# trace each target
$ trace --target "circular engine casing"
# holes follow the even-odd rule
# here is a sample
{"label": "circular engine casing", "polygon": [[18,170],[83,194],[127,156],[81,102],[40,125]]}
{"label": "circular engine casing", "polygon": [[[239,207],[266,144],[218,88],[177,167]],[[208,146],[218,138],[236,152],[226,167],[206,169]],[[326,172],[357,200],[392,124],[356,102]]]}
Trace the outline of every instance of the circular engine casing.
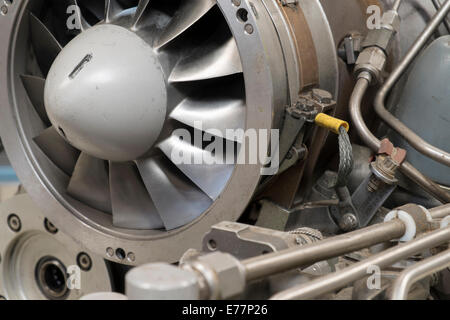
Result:
{"label": "circular engine casing", "polygon": [[[8,13],[0,18],[0,41],[4,44],[0,49],[0,60],[6,69],[1,75],[1,82],[7,84],[0,88],[0,117],[1,121],[0,132],[8,154],[19,177],[32,198],[58,228],[80,241],[84,246],[107,259],[125,264],[136,265],[156,261],[175,262],[189,248],[201,248],[201,235],[206,233],[212,225],[224,220],[235,221],[241,216],[256,191],[260,181],[262,165],[236,165],[230,179],[221,193],[199,217],[184,226],[166,232],[154,230],[132,230],[114,226],[109,216],[75,200],[66,194],[67,179],[40,150],[33,139],[41,133],[44,128],[36,123],[37,114],[29,111],[33,109],[20,76],[25,73],[30,34],[28,16],[30,11],[38,10],[45,0],[15,0],[8,8]],[[299,93],[306,88],[318,86],[336,95],[342,82],[349,82],[348,76],[340,80],[339,75],[341,67],[336,54],[336,45],[349,29],[357,26],[364,28],[366,1],[350,0],[339,11],[358,11],[341,26],[326,17],[335,7],[334,1],[302,1],[294,5],[285,6],[274,0],[232,2],[228,0],[217,0],[217,5],[227,23],[239,52],[245,88],[246,111],[244,129],[268,130],[281,128],[285,107],[296,102]]]}
{"label": "circular engine casing", "polygon": [[[201,234],[205,233],[211,225],[223,220],[237,220],[249,202],[259,182],[261,165],[237,165],[229,182],[222,194],[202,216],[186,226],[166,233],[115,228],[110,222],[110,218],[101,213],[82,206],[66,196],[52,165],[36,147],[32,138],[43,128],[37,128],[31,124],[33,115],[28,112],[31,107],[19,75],[24,72],[25,55],[29,37],[28,23],[19,24],[34,6],[38,7],[40,1],[16,0],[9,8],[8,14],[0,18],[0,41],[6,45],[1,47],[0,59],[9,61],[6,72],[2,72],[2,80],[8,86],[2,86],[0,94],[2,98],[1,118],[7,120],[8,125],[1,126],[3,141],[20,179],[35,202],[42,208],[57,227],[75,237],[94,252],[114,261],[131,264],[140,264],[151,261],[176,261],[188,247],[201,247]],[[245,81],[247,107],[246,128],[264,129],[269,130],[280,125],[281,116],[280,112],[287,103],[287,85],[284,72],[279,63],[283,60],[282,49],[273,26],[266,10],[260,8],[258,21],[253,14],[249,14],[247,23],[253,24],[255,32],[249,36],[245,31],[243,23],[236,18],[237,8],[229,1],[217,1],[229,23],[240,52]],[[111,248],[115,251],[119,249],[133,253],[135,260],[121,259],[107,254]],[[253,13],[247,1],[243,1],[241,7]],[[270,56],[266,54],[270,47]]]}

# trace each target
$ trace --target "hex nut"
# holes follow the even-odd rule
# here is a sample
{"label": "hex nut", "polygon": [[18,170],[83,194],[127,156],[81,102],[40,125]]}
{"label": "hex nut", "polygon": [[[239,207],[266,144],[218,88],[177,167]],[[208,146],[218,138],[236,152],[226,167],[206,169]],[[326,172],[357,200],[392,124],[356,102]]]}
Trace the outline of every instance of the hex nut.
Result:
{"label": "hex nut", "polygon": [[376,47],[367,48],[360,54],[356,63],[355,72],[356,76],[365,71],[370,72],[376,81],[381,82],[382,77],[382,73],[385,67],[387,60],[385,53],[380,48]]}
{"label": "hex nut", "polygon": [[329,104],[333,101],[333,97],[331,93],[322,89],[314,88],[312,91],[312,95],[315,100],[320,103]]}
{"label": "hex nut", "polygon": [[214,271],[217,280],[218,296],[222,299],[228,299],[238,295],[244,291],[246,282],[244,268],[240,261],[231,255],[226,253],[216,252],[202,256],[197,259],[197,262],[207,266],[210,269]]}
{"label": "hex nut", "polygon": [[386,52],[388,49],[394,37],[395,31],[389,29],[383,28],[379,29],[375,29],[370,31],[362,44],[363,48],[377,47],[381,49]]}

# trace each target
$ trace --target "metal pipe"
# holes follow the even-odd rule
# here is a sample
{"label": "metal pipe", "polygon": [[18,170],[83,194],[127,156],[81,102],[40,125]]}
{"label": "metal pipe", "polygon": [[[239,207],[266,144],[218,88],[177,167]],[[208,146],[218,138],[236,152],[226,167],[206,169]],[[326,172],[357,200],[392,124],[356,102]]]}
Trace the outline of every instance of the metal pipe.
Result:
{"label": "metal pipe", "polygon": [[430,194],[443,203],[450,203],[450,193],[444,189],[442,187],[426,176],[417,169],[409,162],[404,162],[400,168],[401,172],[410,179],[417,184],[424,190]]}
{"label": "metal pipe", "polygon": [[408,142],[412,146],[418,151],[436,161],[448,166],[450,166],[450,153],[447,152],[428,143],[416,134],[386,109],[385,104],[386,98],[393,87],[402,76],[426,44],[437,28],[446,17],[450,10],[450,0],[447,0],[422,33],[410,49],[404,58],[391,74],[378,93],[375,102],[375,110],[380,117],[382,119]]}
{"label": "metal pipe", "polygon": [[273,296],[271,300],[301,300],[312,299],[330,292],[340,289],[357,280],[367,275],[371,267],[376,266],[381,268],[390,266],[403,259],[407,258],[423,251],[440,245],[450,240],[450,227],[446,227],[429,233],[422,237],[400,245],[382,252],[355,264],[345,269],[314,280],[302,285],[294,287]]}
{"label": "metal pipe", "polygon": [[[446,17],[443,22],[448,32],[450,33],[450,22]],[[435,10],[439,10],[441,7],[441,5],[439,1],[437,0],[432,0],[432,2],[434,6],[437,9]]]}
{"label": "metal pipe", "polygon": [[392,287],[392,291],[390,297],[391,300],[407,300],[409,291],[413,284],[425,278],[443,270],[450,267],[450,250],[446,251],[427,259],[417,263],[414,265],[404,270],[398,277],[395,281]]}
{"label": "metal pipe", "polygon": [[252,258],[242,261],[245,270],[246,280],[249,281],[255,280],[301,267],[307,266],[319,261],[321,261],[366,248],[376,244],[399,238],[404,235],[406,229],[404,223],[399,220],[394,220],[389,222],[379,224],[342,235],[330,238],[298,248],[298,247]]}
{"label": "metal pipe", "polygon": [[[367,90],[372,79],[372,76],[367,71],[360,74],[349,102],[349,109],[352,120],[352,124],[356,129],[360,137],[366,145],[376,152],[379,150],[381,141],[371,133],[364,120],[361,111],[361,104]],[[404,162],[400,169],[405,175],[441,202],[446,203],[450,203],[450,194],[433,181],[424,175],[408,162]]]}
{"label": "metal pipe", "polygon": [[434,219],[442,219],[450,215],[450,204],[447,204],[445,205],[428,210],[433,218]]}
{"label": "metal pipe", "polygon": [[394,10],[398,12],[399,9],[401,5],[403,0],[396,0],[396,1],[393,6],[392,10]]}
{"label": "metal pipe", "polygon": [[361,109],[362,101],[364,97],[371,82],[372,78],[371,74],[367,72],[362,72],[359,76],[350,99],[349,105],[349,109],[352,121],[352,125],[357,129],[357,133],[365,144],[374,151],[378,151],[380,147],[381,142],[370,130],[367,126],[362,115]]}

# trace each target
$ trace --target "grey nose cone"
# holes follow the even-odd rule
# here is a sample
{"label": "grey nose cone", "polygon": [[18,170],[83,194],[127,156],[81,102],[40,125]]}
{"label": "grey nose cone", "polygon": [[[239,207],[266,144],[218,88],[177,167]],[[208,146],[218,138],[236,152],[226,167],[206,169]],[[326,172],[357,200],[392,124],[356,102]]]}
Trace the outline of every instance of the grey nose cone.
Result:
{"label": "grey nose cone", "polygon": [[166,115],[167,99],[166,83],[162,68],[153,49],[143,40],[130,30],[114,25],[98,25],[82,33],[68,44],[61,52],[52,66],[47,78],[45,88],[45,106],[50,120],[60,134],[74,146],[92,156],[107,160],[118,161],[128,161],[136,159],[145,154],[157,140],[163,127]]}
{"label": "grey nose cone", "polygon": [[157,263],[144,265],[133,269],[126,274],[126,294],[130,300],[195,300],[199,299],[199,289],[196,275],[192,272],[178,268],[168,264]]}

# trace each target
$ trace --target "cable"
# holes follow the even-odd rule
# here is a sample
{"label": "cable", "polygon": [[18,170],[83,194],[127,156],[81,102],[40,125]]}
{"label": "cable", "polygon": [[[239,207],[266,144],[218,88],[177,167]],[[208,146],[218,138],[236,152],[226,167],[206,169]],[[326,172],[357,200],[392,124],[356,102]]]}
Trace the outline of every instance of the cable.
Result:
{"label": "cable", "polygon": [[343,126],[339,130],[339,156],[340,158],[338,174],[337,178],[336,187],[342,187],[347,186],[348,178],[353,169],[354,164],[353,151],[352,145],[347,131]]}

